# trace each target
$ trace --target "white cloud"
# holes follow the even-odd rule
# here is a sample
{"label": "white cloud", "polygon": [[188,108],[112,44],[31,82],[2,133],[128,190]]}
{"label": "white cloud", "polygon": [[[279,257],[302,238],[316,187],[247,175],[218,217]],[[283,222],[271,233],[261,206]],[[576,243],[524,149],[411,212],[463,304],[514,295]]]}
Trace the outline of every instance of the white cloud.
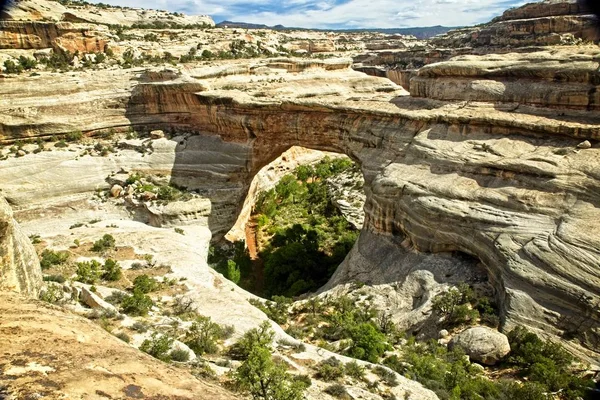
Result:
{"label": "white cloud", "polygon": [[324,28],[363,28],[367,27],[392,28],[411,26],[430,26],[434,25],[457,26],[470,25],[487,21],[511,6],[523,4],[527,1],[513,0],[289,0],[284,3],[274,0],[169,0],[103,0],[124,6],[166,9],[173,11],[180,11],[190,14],[207,14],[213,16],[217,21],[222,19],[271,25],[280,24],[291,27]]}

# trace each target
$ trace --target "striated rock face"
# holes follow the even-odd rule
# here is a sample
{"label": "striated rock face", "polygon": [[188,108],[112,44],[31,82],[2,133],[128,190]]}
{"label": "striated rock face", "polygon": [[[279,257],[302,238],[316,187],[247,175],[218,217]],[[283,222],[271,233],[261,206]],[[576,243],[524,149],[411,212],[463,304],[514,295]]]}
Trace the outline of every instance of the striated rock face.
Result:
{"label": "striated rock face", "polygon": [[23,233],[15,220],[14,220],[12,211],[8,203],[2,198],[0,198],[0,292],[5,291],[12,291],[22,293],[36,298],[42,285],[42,276],[39,261],[36,253],[28,237]]}
{"label": "striated rock face", "polygon": [[467,46],[476,47],[487,46],[498,47],[515,46],[519,47],[533,46],[559,45],[573,39],[598,40],[594,16],[581,6],[578,0],[546,0],[539,2],[528,4],[522,7],[508,10],[485,26],[455,30],[432,40],[433,45],[439,47],[463,47]]}
{"label": "striated rock face", "polygon": [[457,57],[449,61],[429,65],[420,69],[410,83],[411,96],[442,100],[456,100],[512,103],[523,105],[569,108],[587,110],[598,110],[600,106],[600,94],[595,90],[600,81],[600,73],[598,69],[600,54],[582,54],[553,50],[523,54],[511,53],[501,56],[496,55],[482,56],[467,56]]}
{"label": "striated rock face", "polygon": [[68,22],[53,23],[43,22],[0,21],[0,49],[39,49],[52,48],[58,50],[74,52],[76,51],[89,53],[105,51],[105,47],[110,40],[108,29],[102,26],[85,24],[75,24]]}
{"label": "striated rock face", "polygon": [[68,314],[57,308],[38,301],[26,300],[19,296],[0,292],[0,341],[4,342],[2,362],[3,373],[0,377],[0,385],[3,389],[3,398],[16,400],[36,397],[81,399],[90,398],[141,398],[230,400],[238,397],[215,385],[200,381],[190,374],[161,362],[139,351],[108,333],[97,325],[81,317]]}

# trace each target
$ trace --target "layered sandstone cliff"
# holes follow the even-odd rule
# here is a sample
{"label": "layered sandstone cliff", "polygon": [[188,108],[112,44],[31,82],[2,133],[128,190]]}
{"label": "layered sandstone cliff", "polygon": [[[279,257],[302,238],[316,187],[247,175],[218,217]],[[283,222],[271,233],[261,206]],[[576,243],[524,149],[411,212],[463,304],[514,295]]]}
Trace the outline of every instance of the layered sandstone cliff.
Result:
{"label": "layered sandstone cliff", "polygon": [[547,46],[566,46],[582,43],[597,42],[600,38],[600,33],[597,29],[596,18],[576,0],[544,0],[508,10],[487,24],[455,30],[435,37],[426,43],[421,43],[408,49],[401,47],[362,54],[354,57],[355,69],[377,76],[385,76],[409,90],[410,80],[421,66],[442,61],[446,61],[453,57],[464,55],[479,55],[518,52],[525,53],[541,50]]}

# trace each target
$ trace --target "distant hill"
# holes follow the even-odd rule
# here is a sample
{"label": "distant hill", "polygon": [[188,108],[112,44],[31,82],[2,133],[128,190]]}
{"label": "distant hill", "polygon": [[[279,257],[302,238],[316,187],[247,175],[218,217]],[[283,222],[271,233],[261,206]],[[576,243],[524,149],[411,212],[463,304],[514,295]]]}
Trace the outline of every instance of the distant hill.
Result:
{"label": "distant hill", "polygon": [[[412,35],[420,39],[426,39],[438,35],[443,34],[458,27],[446,27],[437,25],[439,26],[425,27],[403,28],[397,28],[383,29],[379,28],[363,29],[309,29],[311,30],[320,31],[353,32],[376,32],[388,34],[393,34]],[[222,27],[246,29],[261,29],[284,30],[309,30],[304,28],[295,28],[285,27],[281,25],[270,26],[262,24],[255,24],[242,22],[222,21],[215,26]]]}
{"label": "distant hill", "polygon": [[434,36],[444,34],[451,30],[459,28],[460,27],[447,27],[437,25],[439,26],[424,27],[402,28],[380,29],[365,29],[343,30],[349,32],[358,32],[362,31],[377,32],[389,34],[393,34],[412,35],[420,39],[425,39],[430,38]]}

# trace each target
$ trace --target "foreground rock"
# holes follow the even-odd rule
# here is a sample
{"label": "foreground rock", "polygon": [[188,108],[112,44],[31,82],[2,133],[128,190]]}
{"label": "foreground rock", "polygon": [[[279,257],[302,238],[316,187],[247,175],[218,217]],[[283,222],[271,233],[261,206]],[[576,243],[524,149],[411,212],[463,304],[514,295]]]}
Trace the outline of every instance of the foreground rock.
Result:
{"label": "foreground rock", "polygon": [[42,276],[39,261],[36,253],[29,239],[23,232],[13,217],[12,211],[8,203],[2,198],[0,198],[0,291],[13,291],[36,297],[40,290],[42,283]]}
{"label": "foreground rock", "polygon": [[68,314],[56,308],[37,301],[26,300],[20,296],[0,293],[0,340],[3,344],[0,383],[3,397],[12,400],[43,397],[50,399],[67,398],[74,399],[101,398],[139,398],[232,400],[238,397],[214,385],[199,380],[189,374],[154,359],[119,340],[88,320]]}
{"label": "foreground rock", "polygon": [[458,347],[462,348],[472,361],[479,362],[488,365],[494,365],[510,352],[510,346],[507,336],[493,329],[486,327],[480,326],[467,329],[460,333],[451,340],[449,344],[449,348]]}

